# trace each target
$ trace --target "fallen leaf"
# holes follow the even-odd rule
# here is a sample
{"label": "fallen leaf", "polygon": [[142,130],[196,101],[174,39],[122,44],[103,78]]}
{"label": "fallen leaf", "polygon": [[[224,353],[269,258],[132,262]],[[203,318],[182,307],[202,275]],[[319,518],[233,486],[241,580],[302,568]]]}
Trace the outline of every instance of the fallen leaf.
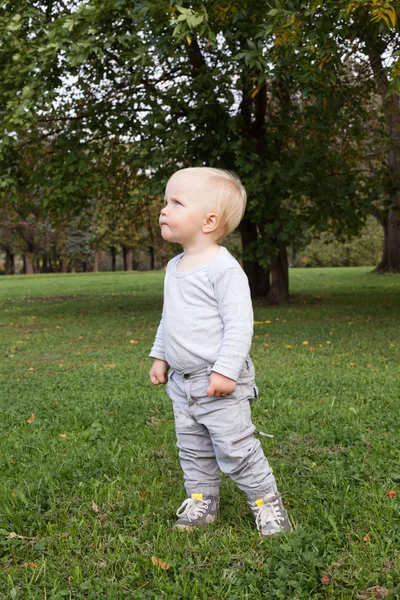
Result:
{"label": "fallen leaf", "polygon": [[27,369],[30,371],[35,371],[36,369],[32,367]]}
{"label": "fallen leaf", "polygon": [[263,569],[264,565],[264,563],[260,562],[258,564],[257,562],[257,566],[259,569]]}
{"label": "fallen leaf", "polygon": [[171,566],[167,563],[154,556],[153,555],[151,559],[154,566],[159,567],[163,570],[168,570],[170,567]]}
{"label": "fallen leaf", "polygon": [[91,504],[92,510],[96,513],[100,512],[98,507],[94,501],[93,498]]}
{"label": "fallen leaf", "polygon": [[150,412],[153,413],[158,413],[158,409],[156,408],[152,409],[150,409]]}
{"label": "fallen leaf", "polygon": [[307,341],[303,341],[303,345],[308,345],[309,343],[309,341],[305,340]]}
{"label": "fallen leaf", "polygon": [[371,535],[372,534],[368,533],[364,536],[363,540],[366,544],[370,544],[371,542]]}
{"label": "fallen leaf", "polygon": [[328,574],[324,574],[321,579],[321,583],[324,585],[330,585],[332,581],[332,577],[331,574],[327,573]]}
{"label": "fallen leaf", "polygon": [[39,566],[39,563],[31,562],[25,562],[23,566],[27,567],[36,568]]}
{"label": "fallen leaf", "polygon": [[58,437],[63,439],[67,438],[67,434],[63,433],[65,434],[58,434]]}
{"label": "fallen leaf", "polygon": [[136,344],[139,342],[135,340],[130,340],[130,344]]}
{"label": "fallen leaf", "polygon": [[108,363],[110,364],[106,364],[105,367],[110,368],[115,368],[116,366],[116,364],[114,364]]}
{"label": "fallen leaf", "polygon": [[387,588],[379,586],[374,586],[370,588],[358,594],[357,594],[356,598],[360,600],[384,600],[388,596],[390,592]]}
{"label": "fallen leaf", "polygon": [[388,496],[390,498],[394,498],[398,493],[398,492],[394,490],[389,490],[391,491],[386,492],[386,496]]}
{"label": "fallen leaf", "polygon": [[30,418],[29,416],[26,420],[26,421],[29,425],[30,424],[35,420],[35,413],[31,413]]}

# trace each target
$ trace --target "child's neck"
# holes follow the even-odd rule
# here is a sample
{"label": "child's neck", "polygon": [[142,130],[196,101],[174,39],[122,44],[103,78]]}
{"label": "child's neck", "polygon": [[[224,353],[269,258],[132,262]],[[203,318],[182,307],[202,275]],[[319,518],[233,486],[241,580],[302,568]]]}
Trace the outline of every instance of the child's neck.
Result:
{"label": "child's neck", "polygon": [[217,255],[221,247],[215,242],[204,247],[198,247],[184,248],[184,253],[177,266],[177,271],[182,272],[194,269],[210,263]]}

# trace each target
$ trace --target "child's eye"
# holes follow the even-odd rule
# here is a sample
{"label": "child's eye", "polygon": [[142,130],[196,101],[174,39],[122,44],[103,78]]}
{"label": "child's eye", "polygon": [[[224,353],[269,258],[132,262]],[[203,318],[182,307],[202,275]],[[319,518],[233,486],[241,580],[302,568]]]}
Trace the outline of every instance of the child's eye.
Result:
{"label": "child's eye", "polygon": [[172,202],[176,205],[181,205],[181,202],[175,199],[173,199]]}

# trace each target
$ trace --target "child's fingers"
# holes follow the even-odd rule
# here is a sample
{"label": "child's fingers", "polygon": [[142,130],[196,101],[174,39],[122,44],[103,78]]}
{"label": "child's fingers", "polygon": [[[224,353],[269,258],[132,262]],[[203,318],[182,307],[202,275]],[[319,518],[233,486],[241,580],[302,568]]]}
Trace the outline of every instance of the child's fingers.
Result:
{"label": "child's fingers", "polygon": [[160,383],[158,379],[157,375],[150,373],[150,378],[151,382],[155,385],[158,385]]}
{"label": "child's fingers", "polygon": [[214,385],[210,384],[206,392],[207,396],[215,396],[216,394],[216,390]]}

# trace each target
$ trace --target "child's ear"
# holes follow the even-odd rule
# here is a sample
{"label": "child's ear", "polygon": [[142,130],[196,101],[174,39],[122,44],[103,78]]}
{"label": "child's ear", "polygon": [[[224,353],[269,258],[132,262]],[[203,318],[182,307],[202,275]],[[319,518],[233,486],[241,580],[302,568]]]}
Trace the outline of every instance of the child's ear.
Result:
{"label": "child's ear", "polygon": [[215,231],[218,227],[220,223],[220,219],[218,214],[216,213],[208,213],[205,218],[205,220],[202,229],[203,233],[211,233]]}

